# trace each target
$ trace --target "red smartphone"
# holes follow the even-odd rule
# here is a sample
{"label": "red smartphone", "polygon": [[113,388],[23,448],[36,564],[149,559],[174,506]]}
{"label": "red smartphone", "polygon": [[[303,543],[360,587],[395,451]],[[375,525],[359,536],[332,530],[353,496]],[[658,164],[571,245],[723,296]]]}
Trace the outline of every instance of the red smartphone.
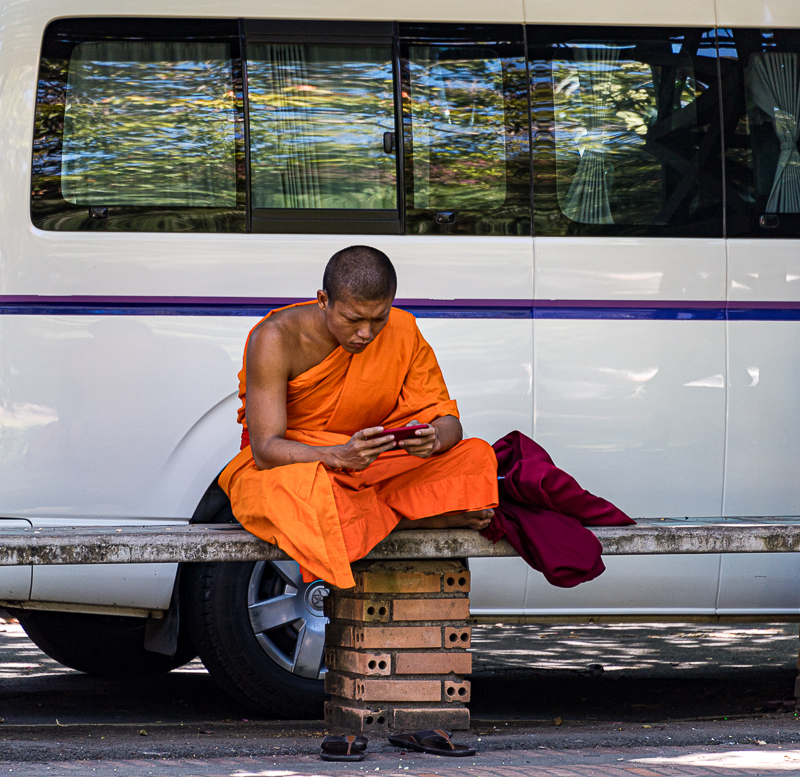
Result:
{"label": "red smartphone", "polygon": [[377,436],[393,435],[395,439],[395,443],[399,442],[413,436],[417,430],[428,428],[428,425],[415,425],[413,426],[409,426],[391,429],[386,429]]}

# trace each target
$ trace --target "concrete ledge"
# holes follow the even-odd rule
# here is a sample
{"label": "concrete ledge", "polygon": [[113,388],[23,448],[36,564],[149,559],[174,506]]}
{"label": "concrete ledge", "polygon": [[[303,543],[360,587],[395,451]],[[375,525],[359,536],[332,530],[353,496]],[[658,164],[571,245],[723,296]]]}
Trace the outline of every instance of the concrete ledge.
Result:
{"label": "concrete ledge", "polygon": [[[0,529],[0,566],[67,564],[155,563],[276,560],[289,558],[280,549],[262,541],[236,525],[137,526],[22,529]],[[697,524],[646,522],[630,527],[594,529],[606,555],[632,555],[795,552],[800,549],[800,519],[750,519],[721,519],[717,524],[707,520]],[[505,541],[494,545],[472,530],[413,530],[391,534],[368,555],[369,560],[461,558],[516,556],[515,552]]]}

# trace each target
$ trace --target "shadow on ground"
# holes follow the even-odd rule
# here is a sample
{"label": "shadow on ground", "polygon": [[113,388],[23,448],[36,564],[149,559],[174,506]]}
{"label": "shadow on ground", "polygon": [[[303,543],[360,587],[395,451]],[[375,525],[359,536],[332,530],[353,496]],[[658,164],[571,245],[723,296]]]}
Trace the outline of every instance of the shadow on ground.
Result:
{"label": "shadow on ground", "polygon": [[[491,721],[589,721],[641,722],[732,717],[787,710],[793,696],[798,641],[796,625],[767,625],[628,624],[583,626],[494,626],[473,628],[474,665],[471,711],[474,720]],[[83,675],[56,664],[35,647],[17,624],[0,622],[0,716],[7,724],[146,723],[196,723],[204,721],[239,721],[259,718],[259,714],[239,706],[217,687],[198,660],[165,676],[144,680],[103,680]]]}

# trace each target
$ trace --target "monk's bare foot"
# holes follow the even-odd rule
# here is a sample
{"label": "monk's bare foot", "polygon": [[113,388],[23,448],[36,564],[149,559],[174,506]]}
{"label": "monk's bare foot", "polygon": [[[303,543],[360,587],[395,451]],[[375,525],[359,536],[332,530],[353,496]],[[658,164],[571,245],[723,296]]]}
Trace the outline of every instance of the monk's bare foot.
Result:
{"label": "monk's bare foot", "polygon": [[418,529],[470,528],[479,531],[488,527],[494,514],[492,508],[475,511],[445,514],[414,520],[403,518],[397,526],[395,530]]}
{"label": "monk's bare foot", "polygon": [[443,516],[448,522],[447,528],[469,528],[479,531],[488,527],[494,514],[492,509],[481,510],[459,513]]}

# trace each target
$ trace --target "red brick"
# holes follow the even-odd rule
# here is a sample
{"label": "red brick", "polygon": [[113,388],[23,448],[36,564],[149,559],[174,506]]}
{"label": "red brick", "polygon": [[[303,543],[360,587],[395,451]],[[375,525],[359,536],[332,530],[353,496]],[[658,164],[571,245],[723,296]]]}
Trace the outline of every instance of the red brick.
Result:
{"label": "red brick", "polygon": [[443,729],[451,731],[460,730],[468,730],[470,725],[470,714],[468,708],[449,706],[445,707],[407,708],[396,708],[390,711],[390,717],[389,724],[394,731],[416,731],[428,729]]}
{"label": "red brick", "polygon": [[469,616],[469,599],[465,597],[456,599],[396,599],[393,603],[392,620],[397,621],[430,621],[441,620],[445,621],[466,620]]}
{"label": "red brick", "polygon": [[334,671],[326,671],[324,683],[325,692],[335,696],[351,699],[355,698],[355,680],[351,678]]}
{"label": "red brick", "polygon": [[325,637],[327,645],[338,647],[354,647],[354,635],[352,626],[334,623],[329,623],[326,627]]}
{"label": "red brick", "polygon": [[472,670],[472,653],[448,651],[435,653],[427,652],[423,653],[401,652],[396,655],[394,672],[398,675],[409,674],[439,674],[443,675],[451,673],[460,675],[469,674]]}
{"label": "red brick", "polygon": [[388,728],[389,715],[386,709],[365,709],[345,706],[331,701],[325,703],[324,713],[326,724],[331,734],[346,734],[357,733],[368,734],[372,732],[379,733],[385,733]]}
{"label": "red brick", "polygon": [[383,650],[393,648],[403,649],[424,648],[440,648],[442,644],[441,628],[429,626],[396,627],[368,626],[354,629],[354,646],[359,649],[376,649]]}
{"label": "red brick", "polygon": [[441,684],[439,680],[356,679],[355,684],[355,699],[370,702],[380,701],[407,702],[439,702],[441,698]]}
{"label": "red brick", "polygon": [[468,593],[471,589],[471,579],[470,572],[465,569],[462,571],[451,573],[448,572],[443,575],[443,591],[447,593],[454,592],[461,592]]}
{"label": "red brick", "polygon": [[337,619],[366,622],[387,622],[389,618],[389,602],[385,600],[358,599],[335,596],[334,600],[333,617]]}
{"label": "red brick", "polygon": [[469,648],[471,644],[471,627],[460,628],[452,627],[445,627],[444,648]]}
{"label": "red brick", "polygon": [[383,571],[370,571],[362,572],[356,579],[356,591],[366,593],[439,593],[441,589],[441,574],[420,572],[404,572],[387,570]]}
{"label": "red brick", "polygon": [[391,671],[391,656],[387,653],[363,653],[354,651],[332,648],[327,648],[325,661],[327,670],[342,671],[365,675],[389,675]]}
{"label": "red brick", "polygon": [[471,685],[469,681],[458,681],[444,680],[444,700],[454,702],[462,702],[466,703],[470,701],[471,691]]}

